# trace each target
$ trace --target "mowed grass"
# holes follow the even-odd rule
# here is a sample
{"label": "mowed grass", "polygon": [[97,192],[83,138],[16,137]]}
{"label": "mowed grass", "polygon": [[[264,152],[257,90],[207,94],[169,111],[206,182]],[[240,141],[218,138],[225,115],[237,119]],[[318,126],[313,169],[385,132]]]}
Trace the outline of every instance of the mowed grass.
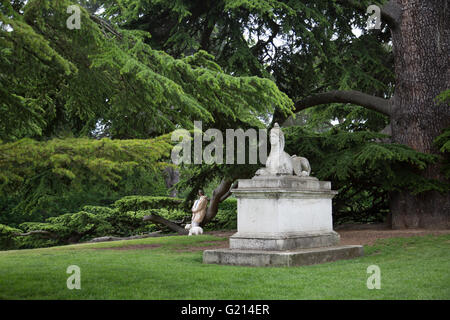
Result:
{"label": "mowed grass", "polygon": [[[0,299],[229,299],[450,299],[450,235],[384,239],[378,241],[372,246],[364,246],[365,257],[312,266],[294,267],[250,267],[211,265],[202,264],[202,250],[192,251],[192,249],[224,243],[225,239],[207,235],[193,237],[178,236],[93,244],[84,244],[40,249],[0,252]],[[69,265],[78,265],[81,270],[81,290],[69,290],[65,284],[70,275],[65,272]],[[381,270],[381,289],[369,290],[366,285],[369,275],[366,268],[371,265],[378,265]],[[141,249],[115,250],[98,248],[131,246],[140,245]]]}

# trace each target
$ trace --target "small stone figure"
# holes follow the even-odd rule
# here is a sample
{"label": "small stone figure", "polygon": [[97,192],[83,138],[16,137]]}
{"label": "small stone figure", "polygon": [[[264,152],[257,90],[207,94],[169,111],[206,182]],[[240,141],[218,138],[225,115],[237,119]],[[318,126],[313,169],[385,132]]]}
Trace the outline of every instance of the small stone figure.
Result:
{"label": "small stone figure", "polygon": [[299,157],[295,155],[294,154],[291,158],[293,164],[293,168],[295,173],[297,176],[306,177],[310,176],[311,170],[311,168],[308,159],[303,157]]}
{"label": "small stone figure", "polygon": [[203,229],[200,227],[192,227],[192,225],[191,224],[187,224],[185,227],[185,229],[189,230],[189,234],[188,234],[189,236],[194,235],[199,235],[203,234]]}
{"label": "small stone figure", "polygon": [[266,167],[259,169],[256,173],[257,177],[259,175],[263,176],[268,175],[292,175],[294,174],[298,176],[305,177],[309,176],[311,172],[311,168],[308,160],[303,157],[297,157],[296,155],[290,156],[284,150],[285,141],[283,132],[276,122],[270,133],[270,138],[271,150],[266,162]]}
{"label": "small stone figure", "polygon": [[185,229],[189,230],[189,235],[194,235],[203,234],[203,230],[200,226],[200,225],[204,218],[206,214],[206,210],[208,201],[207,197],[204,194],[202,190],[199,190],[198,193],[199,199],[196,200],[192,208],[192,219],[191,224],[186,224]]}

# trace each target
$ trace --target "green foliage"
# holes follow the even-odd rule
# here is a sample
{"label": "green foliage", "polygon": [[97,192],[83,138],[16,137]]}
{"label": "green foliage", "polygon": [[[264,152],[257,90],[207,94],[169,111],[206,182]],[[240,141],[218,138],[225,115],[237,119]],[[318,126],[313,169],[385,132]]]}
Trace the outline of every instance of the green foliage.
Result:
{"label": "green foliage", "polygon": [[[155,214],[169,220],[181,223],[190,221],[191,213],[178,207],[183,200],[166,197],[128,196],[115,202],[112,207],[96,206],[84,206],[81,211],[74,213],[68,213],[49,218],[44,222],[25,222],[20,224],[18,229],[0,224],[0,249],[32,248],[45,247],[87,241],[95,237],[110,236],[124,237],[156,231],[173,232],[167,228],[142,221],[145,215]],[[206,230],[236,229],[237,219],[237,203],[235,199],[228,199],[220,204],[219,212],[213,221],[207,226]],[[32,232],[33,231],[45,231],[50,234],[37,233],[27,236],[19,236],[18,233]]]}
{"label": "green foliage", "polygon": [[[364,30],[367,17],[364,13],[369,4],[380,4],[386,1],[334,1],[220,0],[212,2],[197,0],[111,0],[77,1],[83,5],[80,30],[69,30],[66,26],[68,0],[30,0],[26,1],[1,1],[0,9],[0,142],[16,142],[0,144],[0,222],[16,226],[25,221],[41,222],[50,217],[79,211],[86,204],[107,206],[125,195],[168,195],[157,163],[167,156],[170,145],[162,139],[146,144],[144,140],[86,140],[78,137],[126,139],[155,137],[179,127],[192,128],[192,120],[203,120],[205,128],[262,128],[272,119],[281,122],[290,114],[294,101],[319,92],[352,89],[387,98],[392,96],[394,79],[391,41],[388,27],[375,32]],[[296,128],[287,142],[288,152],[309,157],[318,178],[331,180],[341,193],[335,200],[336,211],[362,215],[358,219],[377,219],[386,211],[389,191],[408,189],[416,193],[434,189],[444,191],[446,187],[420,177],[420,173],[435,157],[417,153],[403,146],[381,142],[385,136],[372,133],[384,128],[388,121],[387,117],[354,105],[332,104],[304,111],[296,118],[305,128]],[[258,166],[202,165],[194,168],[182,168],[182,182],[178,185],[186,195],[185,210],[197,189],[224,178],[231,179],[251,177]],[[122,199],[118,206],[125,222],[129,210],[135,213],[171,205],[164,200]],[[88,211],[72,224],[54,221],[59,225],[79,226],[77,235],[90,228],[82,220],[90,220]],[[448,160],[448,135],[444,132],[435,144]],[[233,209],[224,209],[216,222],[224,226]],[[180,217],[174,204],[163,215]],[[448,89],[437,98],[444,104],[448,99]],[[92,15],[100,6],[106,10],[102,15]],[[353,33],[355,27],[363,30],[358,38]],[[443,165],[446,176],[450,174],[449,165]],[[46,142],[38,142],[23,138],[39,139]],[[329,130],[337,119],[336,129]]]}
{"label": "green foliage", "polygon": [[222,201],[219,205],[219,210],[236,211],[237,211],[237,199],[235,198],[227,198],[226,200]]}
{"label": "green foliage", "polygon": [[10,227],[6,225],[0,224],[0,249],[7,249],[14,248],[17,246],[17,242],[15,236],[15,234],[20,233],[22,233],[22,230],[15,228]]}
{"label": "green foliage", "polygon": [[[18,230],[5,225],[0,225],[0,248],[4,249],[17,248],[32,248],[66,244],[89,240],[95,237],[110,236],[124,237],[159,230],[153,223],[143,222],[142,218],[146,215],[153,213],[170,220],[181,220],[190,218],[190,214],[177,208],[182,200],[166,197],[134,196],[127,196],[115,202],[112,207],[98,206],[84,206],[81,211],[74,213],[68,213],[48,218],[43,222],[27,222],[21,223]],[[18,236],[14,234],[38,230],[46,231],[51,234],[36,233],[29,236]]]}
{"label": "green foliage", "polygon": [[[48,236],[44,234],[44,238],[39,234],[21,238],[19,244],[19,248],[29,248],[72,243],[88,240],[95,237],[108,236],[128,236],[144,232],[149,229],[146,223],[142,221],[142,217],[131,212],[120,212],[119,210],[106,207],[92,206],[85,206],[81,212],[64,214],[56,217],[49,218],[44,222],[28,222],[20,224],[20,228],[28,232],[38,230],[43,230],[52,233]],[[50,236],[50,240],[44,239]]]}
{"label": "green foliage", "polygon": [[172,146],[168,141],[169,137],[162,137],[148,140],[72,139],[54,139],[44,142],[39,142],[29,139],[25,139],[12,143],[0,144],[0,193],[4,196],[0,197],[0,222],[9,224],[30,221],[42,221],[49,217],[79,210],[83,205],[92,204],[102,205],[109,204],[126,194],[134,194],[165,195],[167,191],[165,187],[163,175],[160,170],[163,166],[162,160],[168,157]]}
{"label": "green foliage", "polygon": [[122,198],[114,203],[114,207],[118,208],[120,212],[132,211],[136,212],[141,210],[154,209],[164,208],[169,209],[174,209],[179,208],[180,204],[182,203],[183,199],[174,198],[168,197],[163,197],[141,196],[128,196]]}
{"label": "green foliage", "polygon": [[403,145],[381,142],[388,136],[381,134],[367,131],[347,132],[336,128],[322,133],[317,133],[297,127],[284,128],[286,139],[286,149],[288,153],[308,157],[312,167],[311,175],[323,180],[333,182],[332,188],[340,192],[333,200],[333,210],[336,224],[347,221],[370,222],[383,221],[388,211],[389,192],[401,190],[408,190],[415,194],[431,190],[446,191],[447,187],[433,180],[426,179],[419,174],[427,165],[436,161],[437,157],[434,155],[419,153]]}
{"label": "green foliage", "polygon": [[444,132],[435,139],[435,144],[439,149],[442,153],[449,152],[450,152],[450,128],[447,128]]}
{"label": "green foliage", "polygon": [[[161,49],[175,57],[181,58],[203,49],[215,56],[217,64],[226,72],[238,75],[255,75],[271,79],[294,101],[322,91],[351,88],[376,95],[388,97],[392,95],[394,78],[392,52],[389,30],[385,26],[379,31],[366,31],[366,8],[371,4],[381,4],[386,1],[347,1],[309,0],[305,1],[249,0],[218,0],[207,4],[201,0],[158,1],[136,0],[120,0],[116,1],[103,1],[106,10],[102,16],[128,30],[141,30],[152,34],[145,41],[154,48]],[[347,120],[348,124],[354,119],[361,123],[365,120],[368,126],[379,125],[380,121],[385,122],[385,118],[362,108],[347,108],[340,105],[326,112],[332,114],[332,118],[321,117],[321,122],[328,122],[337,117]],[[353,34],[355,27],[363,32],[360,38]]]}
{"label": "green foliage", "polygon": [[5,0],[0,7],[0,24],[11,28],[0,27],[0,37],[2,52],[0,60],[0,113],[0,140],[12,141],[25,137],[51,137],[55,135],[92,135],[99,124],[104,125],[101,134],[114,138],[145,138],[169,132],[179,125],[190,128],[194,119],[212,123],[217,119],[234,122],[238,118],[241,122],[251,124],[260,123],[258,116],[265,115],[277,108],[288,114],[294,103],[271,81],[254,77],[234,77],[224,72],[208,53],[200,51],[188,57],[176,59],[164,52],[156,50],[147,44],[148,32],[122,30],[90,16],[87,10],[82,9],[81,30],[71,30],[66,27],[66,21],[69,16],[66,10],[71,1],[31,0],[14,8]]}
{"label": "green foliage", "polygon": [[[149,34],[138,30],[126,30],[90,14],[102,5],[109,10],[104,1],[82,2],[89,10],[81,9],[81,30],[71,30],[66,27],[68,1],[32,0],[25,2],[0,2],[0,38],[2,54],[0,58],[0,139],[8,144],[1,145],[0,168],[0,222],[17,225],[25,221],[42,221],[49,217],[77,211],[85,204],[108,205],[126,194],[167,195],[161,176],[156,170],[156,163],[167,150],[167,144],[153,144],[153,149],[144,150],[145,144],[140,142],[111,140],[93,141],[78,137],[140,138],[144,139],[169,132],[179,126],[190,128],[193,120],[203,120],[206,126],[216,124],[225,128],[237,126],[248,127],[262,127],[264,119],[277,108],[288,116],[294,103],[270,81],[250,75],[238,77],[239,73],[224,70],[210,53],[200,50],[176,58],[149,45]],[[21,138],[31,138],[43,140],[39,142]]]}
{"label": "green foliage", "polygon": [[[381,4],[385,1],[360,1],[356,2],[332,1],[220,0],[210,4],[200,0],[160,1],[131,0],[104,1],[105,12],[102,16],[125,29],[146,31],[152,36],[143,40],[153,48],[162,50],[180,59],[195,52],[207,51],[215,56],[215,61],[224,71],[239,75],[255,75],[273,79],[280,89],[295,101],[319,92],[339,89],[343,90],[352,89],[383,97],[392,97],[394,77],[392,49],[389,30],[385,26],[379,31],[366,31],[366,9],[369,4]],[[304,111],[296,117],[307,120],[301,124],[313,131],[323,131],[332,127],[332,121],[339,120],[338,129],[349,132],[368,130],[379,131],[390,122],[386,116],[354,105],[332,104]],[[417,159],[399,146],[378,148],[374,144],[363,149],[363,143],[372,141],[369,136],[362,136],[359,149],[342,146],[349,151],[325,166],[341,165],[337,171],[322,172],[324,176],[341,181],[350,180],[355,169],[340,163],[348,160],[353,161],[358,168],[367,164],[379,172],[384,160],[392,162],[408,162],[409,157],[418,160],[414,165],[422,166],[421,159]],[[186,197],[185,206],[186,210],[199,188],[209,188],[211,181],[219,181],[223,178],[233,179],[252,177],[258,166],[202,165],[194,168],[182,168],[181,182],[176,187]],[[249,127],[240,123],[214,123],[220,129],[226,128]],[[384,197],[363,201],[363,211],[372,207],[372,202],[380,201],[387,205]],[[355,27],[361,29],[362,35],[357,38],[353,33]],[[281,122],[285,117],[275,112],[274,119]],[[376,161],[370,161],[372,156],[377,159],[383,158],[379,167]],[[323,156],[313,162],[319,164],[323,159],[332,160]],[[321,145],[316,150],[324,150],[329,146]],[[395,181],[404,181],[400,173]],[[366,170],[363,179],[371,176]],[[395,175],[397,171],[390,171],[389,175]],[[396,159],[402,155],[408,159]],[[416,187],[423,185],[420,179]],[[405,180],[411,181],[415,175]],[[429,182],[425,186],[431,187]]]}

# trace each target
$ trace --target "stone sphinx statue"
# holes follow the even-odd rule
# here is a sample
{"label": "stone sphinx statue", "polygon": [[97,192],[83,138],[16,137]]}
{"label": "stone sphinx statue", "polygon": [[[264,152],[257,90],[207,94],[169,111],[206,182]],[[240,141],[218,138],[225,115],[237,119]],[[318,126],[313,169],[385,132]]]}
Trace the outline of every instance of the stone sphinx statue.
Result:
{"label": "stone sphinx statue", "polygon": [[303,157],[297,157],[296,155],[290,156],[284,150],[285,141],[283,133],[277,122],[274,126],[270,133],[270,139],[271,149],[264,168],[259,169],[256,173],[257,176],[286,175],[296,175],[302,177],[308,177],[312,171],[308,160]]}

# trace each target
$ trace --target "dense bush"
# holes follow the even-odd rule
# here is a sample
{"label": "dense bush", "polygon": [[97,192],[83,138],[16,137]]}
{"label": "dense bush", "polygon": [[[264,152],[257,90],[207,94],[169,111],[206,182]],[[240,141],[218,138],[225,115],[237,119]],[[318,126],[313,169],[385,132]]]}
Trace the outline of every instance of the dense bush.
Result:
{"label": "dense bush", "polygon": [[[189,221],[191,214],[176,208],[182,200],[165,197],[147,197],[134,196],[123,198],[115,203],[113,207],[93,206],[84,206],[81,211],[74,213],[68,213],[48,218],[43,222],[29,222],[21,223],[17,229],[4,225],[0,225],[0,249],[45,247],[55,245],[60,245],[90,240],[95,237],[110,236],[125,237],[160,230],[160,227],[148,222],[143,221],[143,217],[152,213],[170,220],[181,221]],[[17,234],[29,232],[44,231],[39,233],[23,236]],[[163,228],[163,232],[170,230]]]}
{"label": "dense bush", "polygon": [[224,230],[237,229],[237,200],[234,198],[229,198],[219,204],[219,209],[217,214],[208,225],[205,226],[205,230]]}
{"label": "dense bush", "polygon": [[179,208],[180,204],[182,203],[183,199],[167,197],[140,196],[139,196],[127,196],[122,198],[114,203],[114,207],[118,208],[121,212],[128,211],[132,211],[136,212],[140,210],[155,209],[164,208],[171,209],[175,209]]}
{"label": "dense bush", "polygon": [[361,131],[347,132],[338,128],[334,128],[323,133],[319,133],[300,127],[291,127],[284,129],[286,140],[286,151],[290,154],[300,155],[308,158],[312,167],[311,175],[323,181],[332,181],[332,188],[340,193],[333,198],[333,217],[335,224],[351,222],[364,223],[385,221],[389,212],[389,194],[394,191],[408,190],[415,194],[431,190],[446,191],[448,187],[437,181],[425,178],[419,174],[428,165],[436,161],[437,157],[433,155],[420,153],[404,145],[382,142],[389,137],[383,134],[367,131]]}
{"label": "dense bush", "polygon": [[16,227],[23,222],[42,222],[47,218],[78,211],[85,205],[109,206],[122,197],[129,194],[159,196],[168,195],[160,161],[170,154],[171,145],[165,136],[157,138],[144,140],[78,139],[54,139],[43,142],[25,139],[12,143],[0,144],[0,223]]}
{"label": "dense bush", "polygon": [[[84,206],[81,211],[74,213],[68,213],[48,218],[43,222],[29,222],[21,223],[18,228],[14,228],[0,224],[0,249],[29,248],[45,247],[57,245],[61,245],[86,241],[96,237],[109,236],[125,237],[160,230],[170,233],[170,229],[146,222],[142,219],[145,215],[156,214],[166,219],[180,223],[188,223],[191,218],[191,212],[180,209],[181,199],[165,197],[135,196],[127,196],[115,202],[112,207],[96,206]],[[205,230],[235,229],[237,224],[237,200],[230,198],[220,204],[218,214],[205,228]],[[32,233],[26,236],[20,235],[24,233]]]}
{"label": "dense bush", "polygon": [[17,240],[15,236],[13,236],[17,233],[21,233],[23,231],[16,228],[14,228],[1,224],[0,225],[0,249],[5,249],[16,248],[17,246]]}

